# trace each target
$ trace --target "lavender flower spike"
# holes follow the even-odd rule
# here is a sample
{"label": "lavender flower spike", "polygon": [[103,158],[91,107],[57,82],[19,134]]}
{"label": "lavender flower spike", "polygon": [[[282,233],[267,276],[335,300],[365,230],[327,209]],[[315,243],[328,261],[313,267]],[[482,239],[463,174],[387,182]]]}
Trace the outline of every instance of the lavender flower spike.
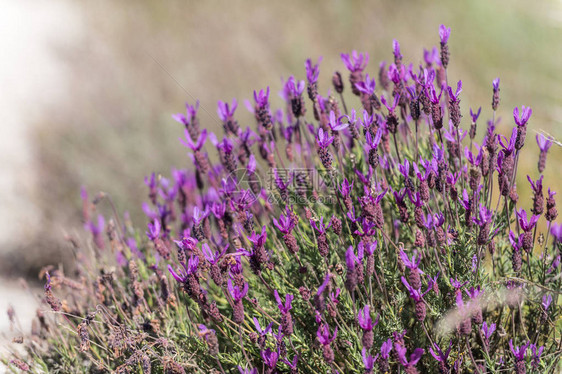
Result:
{"label": "lavender flower spike", "polygon": [[434,349],[430,347],[429,350],[431,355],[440,363],[440,368],[441,366],[446,367],[448,367],[447,362],[450,352],[452,348],[452,341],[450,341],[449,345],[446,351],[444,353],[441,349],[435,342],[433,345]]}
{"label": "lavender flower spike", "polygon": [[373,328],[378,324],[380,318],[380,314],[374,323],[370,315],[370,308],[368,304],[364,308],[359,310],[358,315],[358,321],[359,325],[363,331],[363,335],[362,342],[364,348],[369,349],[372,347],[374,338]]}
{"label": "lavender flower spike", "polygon": [[544,170],[546,165],[546,158],[548,150],[549,150],[553,143],[551,139],[550,138],[546,138],[543,134],[537,134],[536,136],[536,140],[540,150],[540,152],[538,164],[538,169],[541,174]]}
{"label": "lavender flower spike", "polygon": [[496,329],[496,325],[495,323],[491,323],[489,326],[485,320],[482,324],[482,328],[481,329],[483,336],[487,342],[490,338],[493,333]]}
{"label": "lavender flower spike", "polygon": [[553,298],[551,294],[544,294],[542,300],[542,305],[545,311],[547,311],[552,302]]}

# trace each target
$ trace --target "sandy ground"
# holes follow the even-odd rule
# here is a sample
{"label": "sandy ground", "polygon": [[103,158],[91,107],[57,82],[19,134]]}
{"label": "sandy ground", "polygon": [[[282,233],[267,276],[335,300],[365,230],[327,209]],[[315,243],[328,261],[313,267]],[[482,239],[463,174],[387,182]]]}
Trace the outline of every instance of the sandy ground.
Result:
{"label": "sandy ground", "polygon": [[[0,0],[0,44],[1,48],[0,69],[0,111],[2,119],[0,123],[0,251],[4,251],[11,247],[15,240],[24,238],[40,224],[37,208],[32,205],[30,197],[40,185],[30,170],[33,152],[28,137],[33,120],[40,115],[43,106],[52,102],[66,89],[65,73],[55,54],[57,46],[62,46],[77,42],[79,24],[76,13],[70,3],[60,1]],[[35,312],[36,304],[30,293],[23,290],[19,282],[0,278],[0,352],[6,349],[5,342],[6,335],[10,338],[19,334],[11,330],[6,311],[9,304],[13,306],[19,318],[23,332],[29,332],[31,319]],[[4,370],[0,366],[0,374]]]}

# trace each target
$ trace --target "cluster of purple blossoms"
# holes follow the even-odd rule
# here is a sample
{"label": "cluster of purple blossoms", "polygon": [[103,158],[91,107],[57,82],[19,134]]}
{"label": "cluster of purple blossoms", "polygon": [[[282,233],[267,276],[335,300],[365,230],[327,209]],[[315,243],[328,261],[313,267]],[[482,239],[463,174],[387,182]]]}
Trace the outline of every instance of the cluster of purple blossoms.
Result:
{"label": "cluster of purple blossoms", "polygon": [[[219,134],[201,126],[198,116],[199,103],[172,117],[184,126],[184,138],[179,141],[189,149],[193,170],[174,170],[170,179],[153,174],[145,179],[149,201],[142,206],[148,218],[146,235],[141,238],[130,224],[94,215],[98,197],[92,203],[82,190],[83,219],[101,264],[114,260],[116,270],[94,272],[90,262],[78,272],[84,284],[76,285],[54,268],[46,272],[45,301],[56,313],[85,316],[76,329],[82,353],[106,343],[110,347],[108,360],[99,360],[97,350],[83,359],[110,371],[131,372],[151,365],[157,371],[180,373],[196,366],[205,372],[275,373],[348,372],[462,373],[545,371],[559,362],[560,330],[556,326],[561,310],[555,290],[561,286],[562,225],[557,223],[556,194],[543,173],[553,138],[536,135],[540,153],[537,175],[526,176],[530,184],[518,185],[518,163],[524,152],[526,132],[532,124],[530,107],[514,108],[511,130],[499,125],[500,80],[492,80],[492,104],[464,116],[460,98],[473,88],[470,82],[453,79],[449,72],[451,28],[440,25],[438,45],[425,51],[421,65],[406,63],[398,40],[392,42],[391,59],[378,65],[378,74],[369,71],[369,54],[355,51],[340,56],[350,78],[347,92],[341,72],[332,73],[333,90],[320,85],[320,61],[306,60],[302,81],[295,75],[284,81],[280,93],[285,106],[276,110],[268,88],[253,92],[253,102],[245,102],[256,123],[243,129],[237,100],[218,103]],[[75,297],[59,301],[58,287],[92,290],[84,306]],[[38,324],[37,340],[57,331],[41,317]],[[517,186],[532,193],[532,203],[518,198]],[[477,122],[489,117],[482,139],[478,139]],[[348,111],[346,100],[361,105]],[[261,185],[267,174],[272,183]]]}

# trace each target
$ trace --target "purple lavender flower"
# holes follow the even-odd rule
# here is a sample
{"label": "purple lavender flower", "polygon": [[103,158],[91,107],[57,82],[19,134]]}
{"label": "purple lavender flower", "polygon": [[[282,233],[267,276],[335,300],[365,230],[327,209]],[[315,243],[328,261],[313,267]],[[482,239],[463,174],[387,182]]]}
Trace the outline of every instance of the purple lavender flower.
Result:
{"label": "purple lavender flower", "polygon": [[513,113],[515,121],[517,125],[517,136],[515,144],[515,149],[519,150],[523,147],[525,139],[526,133],[527,123],[532,113],[531,108],[527,108],[524,106],[522,106],[521,114],[520,115],[518,107],[515,107]]}
{"label": "purple lavender flower", "polygon": [[408,256],[402,249],[399,254],[401,260],[405,267],[406,267],[410,270],[409,275],[409,280],[413,288],[417,289],[421,288],[421,284],[420,273],[424,273],[419,269],[419,266],[421,259],[418,255],[417,251],[414,249],[411,259]]}
{"label": "purple lavender flower", "polygon": [[199,257],[191,255],[186,265],[184,262],[180,262],[180,265],[184,268],[179,270],[175,271],[171,265],[168,265],[168,269],[170,273],[174,278],[174,279],[180,283],[187,283],[189,275],[195,275],[197,272],[199,261]]}
{"label": "purple lavender flower", "polygon": [[350,195],[353,190],[353,186],[354,182],[352,180],[351,185],[346,177],[344,179],[338,188],[339,191],[344,200],[344,203],[347,209],[350,210],[353,208],[353,204]]}
{"label": "purple lavender flower", "polygon": [[536,135],[536,140],[538,145],[541,152],[546,152],[549,150],[553,143],[551,139],[546,137],[541,133],[540,133]]}
{"label": "purple lavender flower", "polygon": [[426,306],[423,297],[431,290],[433,285],[431,281],[426,291],[422,293],[420,288],[414,289],[408,282],[405,277],[402,276],[401,279],[402,282],[406,287],[409,293],[410,298],[414,299],[415,307],[415,314],[418,321],[423,322],[426,316]]}
{"label": "purple lavender flower", "polygon": [[288,366],[291,371],[291,373],[297,373],[297,363],[299,358],[299,354],[295,354],[291,362],[286,359],[283,359],[283,362]]}
{"label": "purple lavender flower", "polygon": [[449,95],[449,109],[451,121],[456,129],[458,128],[461,118],[460,105],[460,101],[459,97],[462,90],[462,81],[459,80],[457,86],[455,94],[449,85],[447,88]]}
{"label": "purple lavender flower", "polygon": [[192,138],[197,138],[198,126],[197,120],[196,118],[199,107],[199,100],[197,100],[195,105],[193,106],[186,102],[185,107],[186,105],[186,116],[180,113],[172,115],[173,119],[182,124],[193,134]]}
{"label": "purple lavender flower", "polygon": [[470,309],[472,310],[472,318],[475,324],[481,324],[483,319],[481,306],[479,300],[482,293],[481,286],[473,287],[466,291],[474,307]]}
{"label": "purple lavender flower", "polygon": [[235,302],[241,301],[246,295],[248,291],[248,283],[244,283],[244,284],[243,288],[239,287],[240,286],[233,285],[232,281],[229,277],[228,282],[228,290],[231,296]]}
{"label": "purple lavender flower", "polygon": [[330,338],[330,334],[329,327],[327,324],[321,324],[318,329],[317,332],[317,337],[319,342],[323,345],[328,345],[332,343],[335,339],[337,335],[338,328],[336,327],[332,336]]}
{"label": "purple lavender flower", "polygon": [[367,349],[364,347],[362,350],[362,359],[365,369],[365,373],[372,373],[376,359],[372,356],[368,354],[367,353]]}
{"label": "purple lavender flower", "polygon": [[360,263],[359,258],[355,254],[353,246],[349,246],[345,254],[347,269],[345,284],[347,289],[352,293],[358,283],[358,279],[359,273],[358,275],[357,267]]}
{"label": "purple lavender flower", "polygon": [[152,224],[148,222],[148,231],[146,231],[146,234],[149,239],[149,240],[154,241],[158,238],[160,237],[161,229],[161,225],[159,220],[155,219]]}
{"label": "purple lavender flower", "polygon": [[470,115],[473,123],[476,123],[481,113],[481,107],[479,107],[477,112],[475,114],[472,109],[471,107],[470,109]]}
{"label": "purple lavender flower", "polygon": [[536,135],[536,140],[540,150],[540,152],[538,164],[538,169],[541,174],[544,170],[546,165],[546,159],[547,153],[553,143],[551,139],[545,137],[542,133]]}
{"label": "purple lavender flower", "polygon": [[482,324],[481,331],[484,339],[484,343],[487,348],[489,345],[490,339],[493,333],[496,329],[496,324],[492,322],[489,326],[485,320]]}
{"label": "purple lavender flower", "polygon": [[483,154],[483,147],[478,146],[478,144],[474,143],[479,152],[478,153],[475,158],[473,153],[470,151],[468,147],[465,147],[465,156],[472,166],[478,167],[480,164],[482,160]]}
{"label": "purple lavender flower", "polygon": [[244,319],[244,309],[243,305],[242,300],[247,294],[248,290],[248,283],[244,282],[243,288],[237,285],[233,285],[232,281],[229,277],[228,281],[227,288],[234,302],[233,309],[233,321],[238,324],[243,323]]}
{"label": "purple lavender flower", "polygon": [[379,165],[379,160],[378,147],[382,137],[383,133],[382,128],[379,128],[373,137],[369,130],[366,135],[366,141],[370,148],[368,155],[368,162],[370,167],[375,168]]}
{"label": "purple lavender flower", "polygon": [[374,94],[376,87],[376,83],[375,79],[370,77],[369,74],[366,74],[364,81],[359,81],[361,82],[356,83],[356,89],[360,91],[362,93],[370,97],[370,96]]}
{"label": "purple lavender flower", "polygon": [[336,327],[332,336],[330,338],[329,327],[327,324],[321,324],[317,332],[317,336],[318,340],[323,346],[323,357],[327,363],[332,363],[334,360],[334,353],[331,347],[331,344],[335,339],[337,335],[337,327]]}
{"label": "purple lavender flower", "polygon": [[499,87],[500,79],[499,77],[493,80],[493,88],[494,92],[499,91]]}
{"label": "purple lavender flower", "polygon": [[[92,220],[88,221],[85,225],[86,229],[90,231],[92,234],[94,242],[97,248],[104,249],[105,245],[102,234],[104,230],[105,224],[105,218],[100,214],[98,215],[97,226]],[[149,228],[150,230],[150,223]],[[159,221],[158,224],[159,226]]]}
{"label": "purple lavender flower", "polygon": [[447,373],[449,368],[448,362],[448,358],[451,351],[453,342],[451,340],[446,351],[444,353],[441,349],[436,343],[433,344],[433,348],[429,348],[430,353],[434,358],[439,363],[440,373]]}
{"label": "purple lavender flower", "polygon": [[254,326],[255,326],[260,338],[258,339],[263,340],[259,343],[265,343],[265,338],[267,335],[272,329],[273,322],[270,322],[268,326],[264,329],[262,329],[260,324],[257,318],[253,317]]}
{"label": "purple lavender flower", "polygon": [[279,358],[279,353],[275,351],[273,351],[269,348],[268,347],[265,351],[261,351],[261,356],[265,365],[270,369],[271,373],[276,366]]}
{"label": "purple lavender flower", "polygon": [[400,100],[400,94],[397,93],[391,106],[386,100],[385,96],[381,96],[381,101],[388,111],[388,114],[386,118],[386,125],[389,132],[395,134],[397,130],[398,122],[398,118],[396,117],[395,110]]}
{"label": "purple lavender flower", "polygon": [[320,57],[317,63],[313,65],[311,59],[307,59],[305,63],[306,75],[307,79],[309,83],[316,83],[318,79],[319,75],[319,65],[322,61],[322,57]]}
{"label": "purple lavender flower", "polygon": [[180,138],[180,142],[185,146],[193,150],[194,151],[200,151],[202,148],[207,138],[207,130],[203,129],[196,142],[193,142],[187,130],[185,130],[185,135],[186,141]]}
{"label": "purple lavender flower", "polygon": [[451,30],[451,28],[447,28],[445,25],[441,24],[439,28],[439,35],[441,44],[445,44],[447,43],[450,36]]}
{"label": "purple lavender flower", "polygon": [[526,126],[527,123],[532,113],[532,109],[529,107],[522,106],[521,109],[521,114],[518,107],[515,107],[513,111],[514,120],[518,127]]}
{"label": "purple lavender flower", "polygon": [[395,62],[398,66],[398,62],[402,60],[402,54],[401,56],[400,46],[399,42],[395,39],[393,41],[393,54],[395,58]]}
{"label": "purple lavender flower", "polygon": [[331,226],[331,222],[324,224],[323,221],[323,217],[320,217],[320,221],[318,222],[312,219],[311,218],[310,223],[315,230],[319,233],[321,234],[325,233],[327,229]]}
{"label": "purple lavender flower", "polygon": [[517,211],[517,215],[521,229],[526,232],[530,232],[533,229],[537,222],[540,216],[534,215],[527,219],[527,212],[523,209],[519,209],[521,210]]}
{"label": "purple lavender flower", "polygon": [[532,213],[539,216],[544,212],[544,197],[542,187],[543,175],[539,176],[541,177],[534,182],[533,181],[528,174],[527,178],[532,187],[533,193],[533,204]]}
{"label": "purple lavender flower", "polygon": [[373,321],[370,315],[370,308],[367,304],[364,308],[359,310],[358,315],[358,321],[359,325],[362,329],[366,331],[370,331],[377,325],[380,318],[380,314],[376,321],[373,322]]}
{"label": "purple lavender flower", "polygon": [[349,123],[344,123],[341,121],[343,117],[338,118],[337,119],[334,111],[331,111],[329,117],[329,121],[328,123],[332,131],[332,132],[336,132],[341,131],[345,129],[349,126]]}
{"label": "purple lavender flower", "polygon": [[532,361],[531,363],[534,369],[537,370],[540,364],[541,358],[541,356],[543,352],[545,347],[543,346],[538,347],[536,344],[530,344],[530,348],[532,352]]}
{"label": "purple lavender flower", "polygon": [[393,347],[392,340],[390,339],[386,340],[388,341],[383,342],[381,346],[381,350],[380,357],[383,359],[388,360],[389,356],[390,353]]}
{"label": "purple lavender flower", "polygon": [[423,53],[424,57],[424,61],[428,67],[432,66],[434,64],[439,62],[439,50],[435,47],[434,47],[430,50],[428,50],[424,48]]}
{"label": "purple lavender flower", "polygon": [[329,152],[327,148],[334,142],[335,137],[330,135],[321,128],[319,128],[316,139],[316,141],[319,147],[318,150],[319,156],[324,167],[330,170],[332,163],[332,156]]}
{"label": "purple lavender flower", "polygon": [[[388,77],[396,86],[396,87],[400,87],[402,86],[402,82],[405,81],[406,74],[406,70],[404,66],[397,66],[396,64],[392,64],[389,66]],[[396,88],[394,89],[393,96],[396,92],[397,94]]]}
{"label": "purple lavender flower", "polygon": [[530,341],[520,346],[516,346],[514,347],[512,339],[510,339],[509,344],[510,349],[514,357],[516,362],[515,369],[516,374],[522,374],[526,373],[525,360],[525,356],[528,348],[530,344]]}
{"label": "purple lavender flower", "polygon": [[341,58],[344,64],[350,73],[349,79],[351,86],[352,91],[355,95],[360,96],[360,92],[357,88],[357,84],[363,80],[362,73],[366,66],[369,60],[369,56],[367,53],[363,54],[358,52],[354,50],[351,54],[341,54]]}
{"label": "purple lavender flower", "polygon": [[288,215],[286,215],[280,214],[278,221],[274,218],[273,217],[273,222],[276,227],[284,234],[288,234],[289,233],[294,229],[295,225],[295,223],[292,218]]}
{"label": "purple lavender flower", "polygon": [[521,269],[522,264],[521,251],[523,248],[523,239],[525,235],[519,235],[516,241],[515,234],[510,229],[509,234],[509,240],[513,248],[513,252],[511,256],[511,265],[514,272],[519,273]]}
{"label": "purple lavender flower", "polygon": [[287,314],[292,308],[291,304],[293,299],[294,299],[294,296],[288,293],[285,297],[285,301],[284,305],[283,302],[279,295],[278,291],[274,289],[274,295],[279,309],[282,314]]}
{"label": "purple lavender flower", "polygon": [[545,312],[548,311],[549,307],[551,304],[553,299],[551,294],[544,294],[542,298],[542,305],[544,309]]}
{"label": "purple lavender flower", "polygon": [[330,135],[321,128],[319,128],[317,135],[317,143],[319,147],[323,148],[327,148],[333,141],[334,137]]}
{"label": "purple lavender flower", "polygon": [[551,235],[552,235],[557,242],[562,242],[562,224],[554,223],[553,223],[550,230]]}
{"label": "purple lavender flower", "polygon": [[359,325],[363,331],[362,343],[363,347],[369,350],[372,347],[374,338],[373,329],[378,323],[380,318],[380,314],[374,322],[373,321],[370,314],[370,308],[368,304],[364,308],[359,310],[358,315],[358,321]]}
{"label": "purple lavender flower", "polygon": [[256,368],[246,369],[245,369],[240,366],[238,366],[238,371],[239,369],[240,374],[258,374],[258,370]]}
{"label": "purple lavender flower", "polygon": [[237,109],[237,100],[233,98],[232,104],[229,105],[227,102],[224,102],[219,100],[218,103],[217,113],[219,118],[224,122],[225,122],[233,118],[235,110]]}
{"label": "purple lavender flower", "polygon": [[449,49],[447,43],[450,36],[451,29],[444,26],[445,25],[440,25],[439,30],[440,41],[441,51],[441,62],[442,66],[446,69],[448,65],[450,56]]}
{"label": "purple lavender flower", "polygon": [[489,238],[489,234],[491,222],[493,215],[491,211],[487,209],[485,205],[481,204],[478,211],[478,216],[473,218],[473,222],[480,227],[477,243],[481,245],[487,244]]}
{"label": "purple lavender flower", "polygon": [[510,230],[509,233],[509,240],[513,249],[513,253],[511,257],[511,264],[514,272],[519,273],[521,270],[522,261],[521,256],[521,251],[523,248],[523,235],[519,235],[517,239],[514,232]]}
{"label": "purple lavender flower", "polygon": [[419,372],[415,369],[415,365],[418,363],[425,351],[421,348],[416,348],[410,356],[409,361],[406,357],[407,351],[406,347],[402,346],[398,344],[395,344],[395,349],[397,353],[400,364],[405,368],[406,373],[411,374]]}
{"label": "purple lavender flower", "polygon": [[341,54],[342,61],[348,70],[353,73],[354,72],[363,71],[365,68],[369,60],[369,56],[368,53],[359,53],[354,49],[351,54]]}

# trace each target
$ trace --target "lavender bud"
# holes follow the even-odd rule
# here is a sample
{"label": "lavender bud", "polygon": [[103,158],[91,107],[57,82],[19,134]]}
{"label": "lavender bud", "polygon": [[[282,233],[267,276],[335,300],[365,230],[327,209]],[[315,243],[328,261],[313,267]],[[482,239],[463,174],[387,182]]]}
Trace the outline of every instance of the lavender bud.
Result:
{"label": "lavender bud", "polygon": [[244,321],[244,308],[241,300],[236,301],[235,299],[233,307],[233,321],[238,324],[242,324]]}
{"label": "lavender bud", "polygon": [[299,288],[299,292],[303,300],[306,301],[310,300],[311,296],[311,292],[306,287],[302,286]]}
{"label": "lavender bud", "polygon": [[520,249],[514,248],[512,255],[512,268],[515,273],[520,273],[522,265],[522,260],[521,253]]}
{"label": "lavender bud", "polygon": [[372,330],[365,330],[362,337],[362,345],[368,350],[370,350],[373,345],[374,339],[374,334]]}
{"label": "lavender bud", "polygon": [[334,354],[333,350],[329,344],[327,345],[323,345],[323,356],[324,360],[328,363],[332,363],[334,360]]}
{"label": "lavender bud", "polygon": [[417,229],[416,232],[415,236],[415,240],[414,245],[419,248],[421,248],[425,246],[425,236],[423,232],[419,229]]}
{"label": "lavender bud", "polygon": [[379,163],[379,157],[377,148],[371,148],[369,151],[368,158],[368,162],[370,166],[372,166],[373,169],[376,169],[378,167]]}
{"label": "lavender bud", "polygon": [[415,302],[415,313],[416,319],[421,322],[422,322],[425,320],[426,314],[426,306],[424,301],[422,300]]}
{"label": "lavender bud", "polygon": [[554,221],[557,217],[558,213],[557,214],[556,203],[554,197],[554,193],[551,193],[549,189],[549,197],[547,198],[546,207],[547,211],[545,215],[546,221],[550,222]]}
{"label": "lavender bud", "polygon": [[499,93],[500,91],[499,82],[500,82],[499,78],[496,78],[493,82],[493,90],[492,107],[494,111],[496,111],[499,105],[500,99]]}
{"label": "lavender bud", "polygon": [[339,236],[341,235],[342,231],[342,221],[338,218],[334,216],[332,216],[331,221],[332,229],[335,234]]}
{"label": "lavender bud", "polygon": [[344,88],[344,86],[340,72],[337,71],[333,73],[332,79],[332,83],[336,92],[340,94],[343,92]]}
{"label": "lavender bud", "polygon": [[420,289],[422,285],[419,271],[416,267],[415,269],[410,269],[409,272],[408,277],[408,281],[412,288],[415,289]]}
{"label": "lavender bud", "polygon": [[466,335],[470,335],[472,330],[471,319],[472,318],[468,318],[461,322],[460,326],[460,330],[461,334]]}
{"label": "lavender bud", "polygon": [[319,252],[322,257],[327,257],[328,255],[329,250],[329,246],[327,242],[326,234],[323,232],[318,234],[317,239],[317,244]]}
{"label": "lavender bud", "polygon": [[283,315],[282,313],[281,323],[283,334],[287,335],[288,336],[292,335],[293,331],[293,324],[292,317],[290,313],[284,313]]}

